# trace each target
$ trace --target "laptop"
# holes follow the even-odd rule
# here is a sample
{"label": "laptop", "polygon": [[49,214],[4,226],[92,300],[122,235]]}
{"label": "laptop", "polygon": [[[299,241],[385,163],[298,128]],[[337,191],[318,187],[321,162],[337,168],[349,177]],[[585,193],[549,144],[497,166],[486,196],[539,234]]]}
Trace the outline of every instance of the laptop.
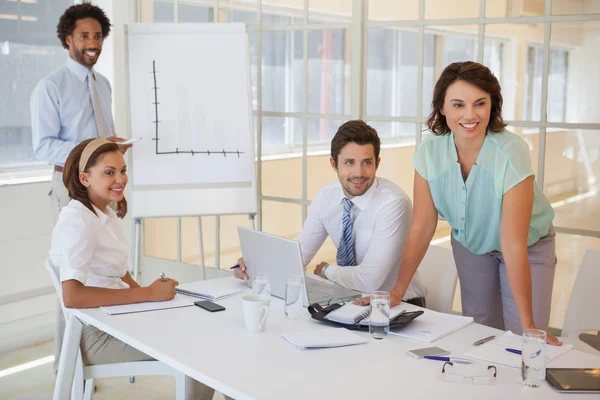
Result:
{"label": "laptop", "polygon": [[362,296],[360,292],[342,287],[329,281],[324,282],[312,274],[305,274],[299,242],[243,227],[238,227],[238,231],[244,262],[247,268],[246,272],[249,278],[249,285],[255,273],[269,273],[271,278],[271,294],[276,297],[285,299],[286,279],[292,276],[305,276],[305,287],[304,306],[314,303],[325,305],[333,298],[333,302]]}

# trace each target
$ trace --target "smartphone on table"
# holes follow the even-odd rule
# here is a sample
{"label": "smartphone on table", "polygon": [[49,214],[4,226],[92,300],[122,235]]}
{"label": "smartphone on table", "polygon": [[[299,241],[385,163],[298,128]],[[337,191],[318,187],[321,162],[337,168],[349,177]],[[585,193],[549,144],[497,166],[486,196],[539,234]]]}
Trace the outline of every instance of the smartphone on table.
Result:
{"label": "smartphone on table", "polygon": [[210,312],[214,312],[223,311],[226,309],[222,306],[207,300],[201,300],[203,301],[198,301],[194,302],[195,305],[206,310]]}
{"label": "smartphone on table", "polygon": [[410,350],[405,354],[412,358],[421,359],[426,356],[440,356],[449,355],[450,353],[449,351],[438,347],[429,347],[425,348]]}

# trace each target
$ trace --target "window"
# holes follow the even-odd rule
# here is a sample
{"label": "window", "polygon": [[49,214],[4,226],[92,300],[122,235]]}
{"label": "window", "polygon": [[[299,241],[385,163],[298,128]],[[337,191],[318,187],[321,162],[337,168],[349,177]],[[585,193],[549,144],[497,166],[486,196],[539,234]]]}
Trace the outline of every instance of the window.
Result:
{"label": "window", "polygon": [[[559,49],[551,49],[548,82],[547,120],[555,122],[565,122],[567,98],[567,85],[568,63],[569,55],[568,51]],[[527,54],[527,67],[525,79],[525,88],[524,115],[526,120],[540,120],[542,75],[543,63],[543,48],[536,46],[529,46]]]}
{"label": "window", "polygon": [[[417,111],[417,106],[416,102],[418,86],[418,32],[414,31],[385,28],[373,28],[368,31],[367,46],[367,116],[378,116],[416,117]],[[423,79],[425,92],[433,93],[434,77],[434,63],[435,35],[425,34]],[[393,124],[390,129],[379,132],[383,137],[390,136],[394,137],[399,136],[414,137],[414,131],[398,130],[402,125]],[[423,108],[428,109],[428,102],[423,102]]]}
{"label": "window", "polygon": [[[316,29],[308,31],[308,80],[306,89],[304,81],[304,38],[302,30],[287,30],[265,31],[262,34],[262,111],[281,114],[290,113],[303,113],[331,115],[343,115],[349,113],[349,71],[350,56],[346,51],[349,32],[345,29]],[[263,117],[262,134],[263,155],[299,152],[302,147],[303,127],[302,120],[297,118],[285,118],[283,114],[281,117]],[[332,134],[332,124],[324,120],[308,120],[308,146],[328,145]],[[263,23],[282,25],[301,23],[301,19],[276,15],[262,14]],[[304,109],[305,93],[307,89],[308,109]],[[251,36],[250,46],[252,55],[253,44]]]}
{"label": "window", "polygon": [[25,2],[0,2],[0,76],[0,144],[0,168],[4,168],[37,162],[33,154],[29,98],[34,88],[40,80],[63,65],[67,55],[56,36],[56,26],[64,10],[73,4],[73,0],[58,0],[51,2],[26,3]]}

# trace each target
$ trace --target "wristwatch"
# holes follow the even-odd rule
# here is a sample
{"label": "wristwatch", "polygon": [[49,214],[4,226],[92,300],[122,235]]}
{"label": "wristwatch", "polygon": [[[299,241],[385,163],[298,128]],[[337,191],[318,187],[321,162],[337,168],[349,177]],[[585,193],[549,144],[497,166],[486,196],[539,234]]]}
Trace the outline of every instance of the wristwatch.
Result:
{"label": "wristwatch", "polygon": [[326,272],[326,271],[329,266],[329,264],[326,264],[322,269],[320,273],[320,276],[325,279],[327,279]]}

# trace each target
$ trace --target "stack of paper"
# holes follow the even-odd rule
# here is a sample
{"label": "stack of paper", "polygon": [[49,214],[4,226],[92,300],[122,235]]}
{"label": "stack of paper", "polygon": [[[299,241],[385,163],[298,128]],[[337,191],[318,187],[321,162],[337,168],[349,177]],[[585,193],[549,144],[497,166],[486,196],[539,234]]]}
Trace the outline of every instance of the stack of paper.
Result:
{"label": "stack of paper", "polygon": [[99,307],[109,315],[113,315],[148,311],[181,307],[192,306],[194,302],[183,296],[176,295],[172,300],[159,302],[147,302],[130,304]]}
{"label": "stack of paper", "polygon": [[197,281],[179,285],[175,290],[179,293],[212,301],[219,300],[241,292],[240,288],[223,287],[209,282],[210,281]]}
{"label": "stack of paper", "polygon": [[[521,368],[521,355],[512,353],[506,350],[506,348],[521,350],[523,343],[522,336],[516,335],[509,331],[491,341],[472,348],[462,355],[471,358],[488,362],[517,368]],[[556,346],[546,345],[546,352],[547,362],[571,350],[573,345]]]}
{"label": "stack of paper", "polygon": [[343,328],[337,329],[328,328],[326,329],[320,328],[307,331],[282,334],[282,337],[291,344],[297,348],[301,349],[322,348],[341,347],[367,343],[367,340],[360,336]]}
{"label": "stack of paper", "polygon": [[442,313],[419,307],[406,303],[400,304],[408,312],[422,310],[424,313],[404,327],[390,331],[390,333],[411,339],[422,341],[430,343],[459,330],[473,323],[473,318]]}

